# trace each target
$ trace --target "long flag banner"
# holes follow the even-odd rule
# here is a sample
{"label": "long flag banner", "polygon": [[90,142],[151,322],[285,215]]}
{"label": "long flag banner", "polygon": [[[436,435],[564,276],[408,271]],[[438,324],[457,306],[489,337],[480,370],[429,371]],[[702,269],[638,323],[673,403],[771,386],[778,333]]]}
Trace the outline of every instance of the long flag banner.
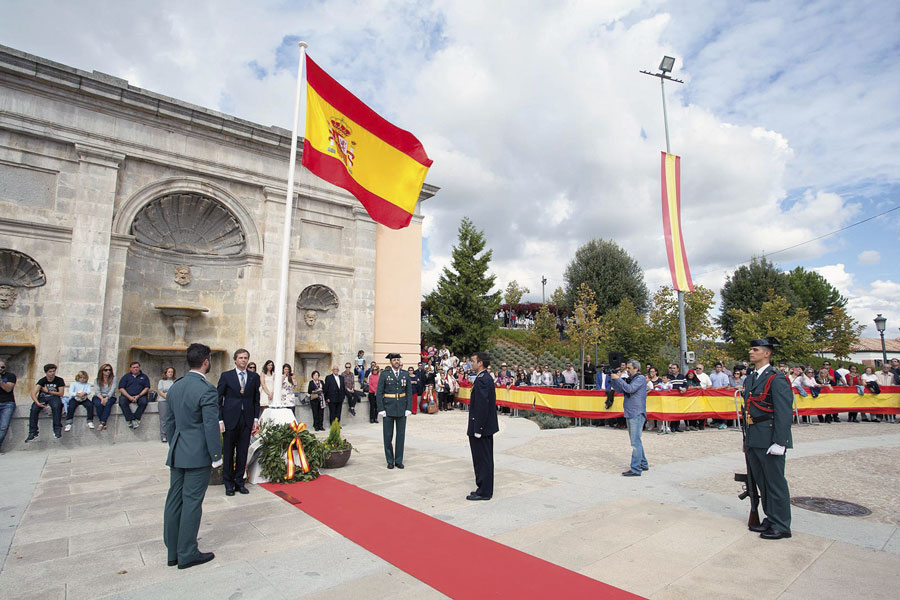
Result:
{"label": "long flag banner", "polygon": [[353,194],[363,205],[373,220],[395,230],[409,225],[428,170],[432,163],[418,139],[410,133],[389,123],[338,83],[307,56],[306,61],[307,85],[307,105],[302,164],[317,176]]}
{"label": "long flag banner", "polygon": [[662,181],[662,216],[668,262],[672,278],[674,288],[680,292],[694,291],[684,246],[681,225],[680,166],[680,157],[662,151],[661,177]]}

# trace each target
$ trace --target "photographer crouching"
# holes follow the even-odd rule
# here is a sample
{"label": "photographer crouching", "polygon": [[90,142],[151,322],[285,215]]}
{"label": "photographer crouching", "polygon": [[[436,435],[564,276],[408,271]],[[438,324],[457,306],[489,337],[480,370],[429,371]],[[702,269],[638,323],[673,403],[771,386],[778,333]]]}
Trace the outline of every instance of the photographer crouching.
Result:
{"label": "photographer crouching", "polygon": [[628,380],[623,379],[622,368],[609,374],[613,390],[624,393],[624,414],[630,439],[630,443],[633,449],[630,469],[621,474],[627,477],[641,476],[643,471],[649,470],[649,465],[644,452],[641,440],[641,436],[646,417],[646,405],[647,383],[645,378],[641,371],[640,361],[631,360],[626,363],[624,369],[627,374]]}

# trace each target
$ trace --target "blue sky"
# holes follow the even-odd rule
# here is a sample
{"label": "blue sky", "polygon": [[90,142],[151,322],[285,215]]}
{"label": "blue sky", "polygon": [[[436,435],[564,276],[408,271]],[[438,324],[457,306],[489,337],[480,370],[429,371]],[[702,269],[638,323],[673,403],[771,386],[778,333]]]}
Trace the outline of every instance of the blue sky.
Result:
{"label": "blue sky", "polygon": [[[514,278],[532,289],[531,298],[540,299],[540,276],[548,277],[548,292],[562,283],[562,274],[575,249],[593,237],[614,239],[640,262],[651,290],[669,282],[659,216],[659,151],[665,147],[658,82],[637,72],[655,68],[664,54],[676,57],[675,75],[686,83],[667,86],[673,151],[682,156],[683,226],[687,253],[698,282],[718,290],[735,264],[824,234],[900,204],[900,2],[751,2],[631,0],[548,2],[504,0],[490,3],[446,0],[347,2],[180,2],[64,3],[39,1],[0,3],[0,43],[87,70],[98,70],[129,79],[132,84],[262,123],[289,127],[296,74],[296,39],[307,39],[311,56],[333,76],[390,120],[418,135],[434,162],[428,181],[442,190],[424,206],[423,292],[429,291],[448,260],[460,218],[468,215],[487,234],[499,286]],[[800,265],[820,271],[850,299],[850,312],[873,332],[871,320],[879,311],[888,317],[889,337],[900,336],[900,277],[896,271],[900,210],[885,217],[772,257],[785,269]]]}

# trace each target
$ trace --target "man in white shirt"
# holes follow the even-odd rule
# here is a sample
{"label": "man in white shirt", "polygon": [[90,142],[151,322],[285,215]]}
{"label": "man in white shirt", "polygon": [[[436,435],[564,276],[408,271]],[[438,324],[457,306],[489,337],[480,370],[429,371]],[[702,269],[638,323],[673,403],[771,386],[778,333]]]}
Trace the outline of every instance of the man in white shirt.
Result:
{"label": "man in white shirt", "polygon": [[705,371],[703,364],[697,364],[695,368],[695,373],[697,377],[700,384],[701,389],[708,389],[712,387],[712,383],[709,375]]}

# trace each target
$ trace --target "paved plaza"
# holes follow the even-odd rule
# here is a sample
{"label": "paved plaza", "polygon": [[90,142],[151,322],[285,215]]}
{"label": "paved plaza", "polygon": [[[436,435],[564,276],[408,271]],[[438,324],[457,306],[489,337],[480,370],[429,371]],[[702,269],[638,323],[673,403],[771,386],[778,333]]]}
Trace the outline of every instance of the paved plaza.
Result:
{"label": "paved plaza", "polygon": [[[502,417],[495,447],[497,472],[495,497],[491,502],[466,502],[473,480],[463,411],[409,417],[405,470],[385,470],[380,426],[353,422],[344,432],[359,450],[346,467],[328,474],[462,528],[647,598],[892,598],[900,587],[900,476],[900,424],[848,423],[796,427],[786,469],[793,496],[821,496],[863,504],[873,512],[867,517],[838,517],[793,508],[793,539],[767,542],[745,528],[748,503],[739,501],[732,473],[743,469],[739,432],[712,430],[661,436],[645,431],[644,442],[651,469],[640,478],[622,478],[630,453],[626,431],[592,427],[542,431],[528,419]],[[0,502],[0,589],[5,599],[182,598],[201,599],[304,598],[443,598],[442,594],[353,543],[260,487],[250,485],[251,495],[226,497],[222,487],[211,487],[205,501],[199,548],[217,553],[215,561],[185,571],[167,567],[162,537],[162,510],[168,482],[165,445],[144,440],[101,447],[67,449],[51,444],[9,452],[0,457],[3,496]],[[421,559],[461,573],[467,556],[446,556],[438,549]]]}

